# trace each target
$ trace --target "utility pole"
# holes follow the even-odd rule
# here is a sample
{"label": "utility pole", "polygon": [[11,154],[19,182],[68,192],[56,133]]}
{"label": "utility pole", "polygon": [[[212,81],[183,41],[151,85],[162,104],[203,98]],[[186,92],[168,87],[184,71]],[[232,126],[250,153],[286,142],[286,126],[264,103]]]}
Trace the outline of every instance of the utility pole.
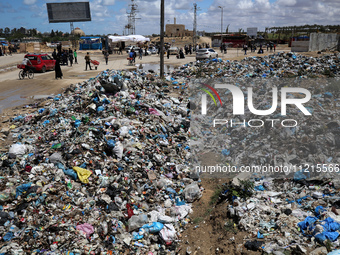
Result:
{"label": "utility pole", "polygon": [[160,30],[160,78],[164,78],[164,0],[161,0],[161,13]]}
{"label": "utility pole", "polygon": [[194,17],[193,32],[193,48],[194,50],[196,46],[197,34],[197,26],[196,15],[197,11],[201,11],[200,10],[199,6],[197,9],[197,5],[196,3],[192,4],[194,5]]}
{"label": "utility pole", "polygon": [[196,45],[196,37],[197,39],[196,32],[196,25],[197,27],[196,19],[197,5],[196,3],[192,4],[194,5],[194,17],[193,32],[193,46],[195,49]]}
{"label": "utility pole", "polygon": [[222,6],[218,6],[218,8],[221,8],[221,49],[222,55],[223,57],[223,51],[224,53],[223,48],[223,34],[222,36],[223,28],[223,8]]}

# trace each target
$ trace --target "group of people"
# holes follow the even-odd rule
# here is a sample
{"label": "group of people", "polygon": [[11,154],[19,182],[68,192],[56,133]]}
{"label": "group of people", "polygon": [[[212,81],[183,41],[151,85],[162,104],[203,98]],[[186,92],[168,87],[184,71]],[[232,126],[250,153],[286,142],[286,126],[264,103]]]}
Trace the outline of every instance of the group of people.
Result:
{"label": "group of people", "polygon": [[223,44],[222,43],[220,47],[221,53],[222,53],[226,54],[227,52],[227,45],[228,44],[224,43]]}
{"label": "group of people", "polygon": [[58,44],[57,49],[54,49],[53,53],[52,54],[53,59],[56,60],[55,69],[55,79],[62,79],[63,75],[61,68],[61,65],[67,65],[68,67],[69,62],[71,67],[73,64],[73,59],[76,65],[77,63],[78,65],[77,58],[77,52],[75,48],[74,52],[70,47],[68,50],[62,50],[61,44]]}
{"label": "group of people", "polygon": [[[268,52],[269,48],[271,53],[274,49],[274,53],[276,50],[276,44],[272,43],[270,43],[265,46],[267,46],[267,50]],[[256,52],[257,48],[255,44],[251,44],[250,47],[251,52]],[[262,46],[262,44],[260,44],[259,47],[259,49],[257,53],[259,54],[263,54],[264,52]],[[245,51],[244,55],[247,55],[247,51],[248,47],[245,43],[243,46],[244,53]]]}
{"label": "group of people", "polygon": [[59,53],[59,52],[57,53],[55,49],[53,53],[52,52],[52,57],[56,60],[58,56],[60,59],[60,64],[63,65],[68,65],[72,66],[73,64],[73,60],[75,60],[75,64],[78,64],[77,59],[77,53],[75,49],[73,52],[73,50],[69,48],[70,49],[66,50],[65,49]]}
{"label": "group of people", "polygon": [[16,50],[16,46],[14,46],[11,44],[8,45],[6,50],[6,46],[3,44],[1,45],[0,43],[0,56],[4,56],[6,55],[7,57],[7,51],[8,49],[8,55],[12,55],[12,52],[16,52],[17,48]]}

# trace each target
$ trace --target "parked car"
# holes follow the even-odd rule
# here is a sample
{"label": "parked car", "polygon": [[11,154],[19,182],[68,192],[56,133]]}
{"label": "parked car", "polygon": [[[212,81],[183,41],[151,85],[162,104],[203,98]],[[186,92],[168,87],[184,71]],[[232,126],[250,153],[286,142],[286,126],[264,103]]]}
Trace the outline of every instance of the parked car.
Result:
{"label": "parked car", "polygon": [[129,46],[125,47],[125,49],[126,53],[130,53],[130,51],[135,47],[133,46]]}
{"label": "parked car", "polygon": [[149,47],[148,50],[148,52],[149,50],[151,54],[156,54],[157,53],[157,49],[154,47]]}
{"label": "parked car", "polygon": [[32,64],[35,69],[35,71],[42,72],[44,73],[45,71],[50,70],[54,70],[56,61],[50,56],[47,54],[34,54],[36,53],[30,54],[30,53],[25,55],[25,58],[28,58]]}
{"label": "parked car", "polygon": [[201,49],[198,49],[196,52],[196,60],[205,59],[209,59],[218,58],[218,54],[214,49],[210,48],[205,48]]}
{"label": "parked car", "polygon": [[180,52],[179,51],[178,47],[170,47],[169,50],[169,55],[176,55]]}

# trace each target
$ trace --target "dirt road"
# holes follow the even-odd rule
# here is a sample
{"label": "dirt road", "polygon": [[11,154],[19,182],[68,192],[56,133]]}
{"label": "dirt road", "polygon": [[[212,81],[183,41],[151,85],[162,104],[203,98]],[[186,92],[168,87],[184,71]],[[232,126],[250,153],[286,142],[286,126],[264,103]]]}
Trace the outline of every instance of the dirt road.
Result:
{"label": "dirt road", "polygon": [[[15,54],[12,56],[6,56],[0,57],[0,114],[14,107],[31,103],[33,98],[42,95],[54,95],[60,93],[71,84],[75,84],[96,76],[102,71],[109,69],[123,70],[126,69],[140,69],[147,70],[152,69],[156,72],[159,72],[159,56],[156,54],[149,56],[144,56],[141,60],[137,58],[134,66],[128,66],[127,53],[120,55],[114,54],[109,57],[108,65],[106,65],[101,51],[91,51],[91,58],[100,62],[97,70],[85,71],[85,64],[84,57],[86,53],[80,51],[78,54],[78,64],[73,64],[73,66],[62,66],[63,79],[55,80],[55,75],[54,71],[48,71],[45,73],[35,73],[34,79],[30,79],[19,80],[18,74],[19,70],[15,66],[22,61],[24,54]],[[180,66],[187,63],[195,61],[195,54],[187,55],[185,59],[177,59],[175,55],[171,55],[169,59],[165,58],[164,62],[165,66],[165,72],[170,72],[172,68]],[[229,49],[227,54],[221,54],[219,51],[219,57],[225,60],[240,60],[245,57],[244,53],[239,49]],[[248,56],[258,56],[257,53],[248,53]],[[290,51],[287,48],[283,49],[278,48],[277,50],[281,50]],[[266,51],[264,55],[271,54]]]}

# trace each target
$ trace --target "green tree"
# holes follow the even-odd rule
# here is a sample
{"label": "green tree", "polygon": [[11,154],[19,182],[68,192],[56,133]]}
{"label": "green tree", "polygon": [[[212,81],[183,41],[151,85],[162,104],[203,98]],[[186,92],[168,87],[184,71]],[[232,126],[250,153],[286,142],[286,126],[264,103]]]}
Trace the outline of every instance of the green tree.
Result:
{"label": "green tree", "polygon": [[7,35],[10,33],[10,30],[7,26],[4,31],[4,34]]}
{"label": "green tree", "polygon": [[53,29],[52,28],[50,35],[51,38],[55,37],[55,33]]}

